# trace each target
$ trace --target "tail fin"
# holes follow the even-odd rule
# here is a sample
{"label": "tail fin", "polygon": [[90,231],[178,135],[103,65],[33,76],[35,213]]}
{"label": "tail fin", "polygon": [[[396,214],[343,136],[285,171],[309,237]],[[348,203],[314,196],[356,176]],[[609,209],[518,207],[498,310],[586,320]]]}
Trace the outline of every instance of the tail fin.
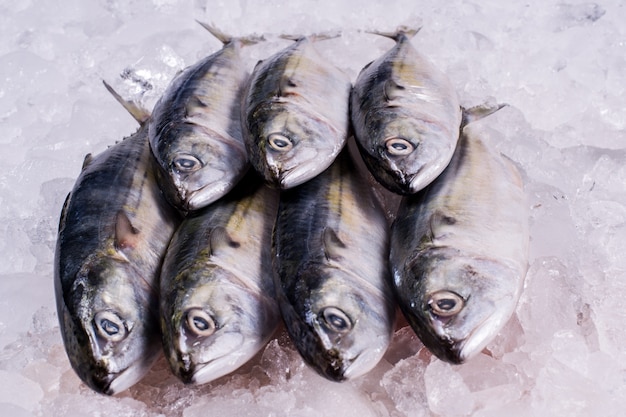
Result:
{"label": "tail fin", "polygon": [[496,112],[504,107],[509,105],[505,103],[499,104],[486,103],[480,105],[474,106],[468,109],[462,108],[462,118],[461,129],[468,124],[475,121],[479,120]]}
{"label": "tail fin", "polygon": [[236,40],[240,42],[243,45],[252,45],[261,42],[266,40],[261,34],[260,36],[255,34],[244,37],[235,37],[228,35],[220,30],[212,24],[207,23],[196,20],[200,25],[208,31],[225,45],[232,42]]}
{"label": "tail fin", "polygon": [[304,35],[282,34],[279,37],[286,40],[298,41],[302,39],[307,38],[314,42],[316,41],[320,41],[337,38],[342,36],[341,31],[330,31],[326,32],[322,32],[306,36]]}
{"label": "tail fin", "polygon": [[397,42],[404,38],[409,39],[413,38],[421,29],[421,26],[417,27],[411,27],[404,25],[402,25],[397,28],[395,32],[370,31],[366,31],[366,33],[374,34],[390,38]]}
{"label": "tail fin", "polygon": [[150,112],[135,102],[123,99],[107,82],[103,80],[102,82],[106,88],[114,97],[131,115],[139,124],[143,124],[150,116]]}

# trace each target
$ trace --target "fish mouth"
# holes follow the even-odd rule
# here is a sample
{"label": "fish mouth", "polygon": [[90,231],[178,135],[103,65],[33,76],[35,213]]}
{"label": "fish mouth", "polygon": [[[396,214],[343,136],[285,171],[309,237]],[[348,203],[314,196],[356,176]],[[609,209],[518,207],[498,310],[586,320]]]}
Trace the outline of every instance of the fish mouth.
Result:
{"label": "fish mouth", "polygon": [[178,197],[187,211],[194,211],[205,207],[223,197],[235,187],[244,177],[248,171],[249,167],[248,165],[239,172],[228,175],[218,175],[222,173],[217,169],[217,174],[213,180],[196,189],[190,190],[185,187],[179,188]]}
{"label": "fish mouth", "polygon": [[193,211],[198,210],[214,202],[226,194],[235,186],[236,181],[221,181],[206,185],[196,190],[186,193],[185,198],[179,195],[180,200],[184,202],[184,206],[187,211]]}
{"label": "fish mouth", "polygon": [[407,193],[414,194],[423,189],[430,184],[443,172],[447,165],[448,164],[430,164],[422,167],[414,174],[410,176],[407,180],[404,185]]}
{"label": "fish mouth", "polygon": [[138,380],[142,378],[145,373],[141,370],[134,367],[130,367],[114,375],[112,379],[109,384],[107,394],[110,395],[114,395],[125,390],[135,384]]}
{"label": "fish mouth", "polygon": [[185,384],[198,385],[204,384],[212,381],[230,373],[236,370],[254,356],[263,345],[259,343],[248,342],[239,340],[236,346],[223,351],[219,356],[215,356],[205,361],[201,362],[197,360],[199,354],[187,353],[179,353],[176,367],[172,368],[177,377]]}
{"label": "fish mouth", "polygon": [[506,319],[505,315],[496,315],[488,317],[475,328],[471,332],[468,337],[461,341],[455,346],[456,354],[459,359],[460,363],[462,363],[472,358],[481,352],[493,339],[504,326],[508,320]]}
{"label": "fish mouth", "polygon": [[321,351],[318,355],[320,359],[312,363],[313,367],[323,376],[332,381],[337,382],[341,382],[347,379],[346,376],[346,371],[354,359],[354,358],[349,359],[342,357],[341,353],[338,349],[332,348],[332,349]]}
{"label": "fish mouth", "polygon": [[183,383],[193,385],[200,385],[210,382],[234,371],[246,362],[248,357],[253,355],[238,354],[230,353],[214,358],[207,362],[203,363],[194,363],[189,359],[184,363],[188,366],[181,365],[178,369],[177,375]]}
{"label": "fish mouth", "polygon": [[305,182],[310,179],[310,174],[308,171],[304,171],[297,169],[282,169],[274,165],[269,165],[268,163],[265,179],[268,186],[284,190],[292,188],[304,183]]}
{"label": "fish mouth", "polygon": [[193,366],[185,376],[184,382],[189,384],[198,385],[210,382],[235,370],[239,367],[238,362],[231,360],[225,355],[224,355],[209,362]]}
{"label": "fish mouth", "polygon": [[260,171],[263,175],[265,182],[268,186],[272,188],[285,189],[283,182],[283,177],[287,171],[283,171],[276,165],[268,163],[265,170]]}
{"label": "fish mouth", "polygon": [[98,366],[93,372],[92,374],[83,379],[86,384],[95,391],[108,395],[114,395],[128,388],[138,381],[142,375],[137,375],[137,372],[133,372],[133,368],[127,368],[118,372],[109,372],[105,367]]}
{"label": "fish mouth", "polygon": [[383,352],[378,349],[371,349],[359,353],[353,358],[347,361],[348,365],[343,374],[344,380],[349,380],[357,378],[364,375],[375,367],[381,359]]}
{"label": "fish mouth", "polygon": [[[283,189],[287,189],[295,187],[300,185],[312,179],[316,176],[322,173],[328,167],[326,166],[324,167],[319,167],[313,170],[297,169],[298,170],[292,169],[283,171],[279,177],[280,187]],[[302,169],[302,166],[298,167]]]}
{"label": "fish mouth", "polygon": [[454,364],[460,364],[464,363],[481,352],[497,333],[502,326],[497,324],[500,320],[493,317],[487,317],[480,323],[466,336],[460,339],[454,339],[448,335],[444,325],[438,323],[433,326],[438,339],[437,346],[427,346],[435,355],[441,359]]}

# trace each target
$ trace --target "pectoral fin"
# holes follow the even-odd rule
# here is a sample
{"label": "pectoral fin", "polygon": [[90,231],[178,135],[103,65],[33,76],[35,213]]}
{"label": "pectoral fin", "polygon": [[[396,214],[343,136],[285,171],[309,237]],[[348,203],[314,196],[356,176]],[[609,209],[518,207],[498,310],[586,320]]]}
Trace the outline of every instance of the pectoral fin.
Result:
{"label": "pectoral fin", "polygon": [[214,255],[224,248],[228,247],[233,248],[237,248],[240,246],[240,242],[235,241],[224,227],[219,226],[212,229],[211,228],[209,242],[210,240],[210,251],[211,255]]}
{"label": "pectoral fin", "polygon": [[280,81],[279,87],[279,91],[278,95],[282,97],[283,97],[290,94],[296,94],[297,83],[295,82],[293,78],[287,76],[283,76]]}
{"label": "pectoral fin", "polygon": [[466,109],[462,107],[462,119],[461,128],[470,123],[481,119],[496,112],[504,107],[509,105],[505,103],[498,104],[500,103],[492,104],[494,103],[485,103]]}
{"label": "pectoral fin", "polygon": [[130,220],[124,211],[120,210],[116,215],[115,230],[115,248],[122,251],[128,248],[135,248],[139,240],[139,230],[132,225]]}
{"label": "pectoral fin", "polygon": [[384,94],[387,101],[393,101],[397,99],[402,97],[404,94],[405,87],[399,84],[395,80],[390,79],[385,82],[384,89]]}
{"label": "pectoral fin", "polygon": [[449,234],[451,226],[455,225],[457,221],[456,218],[440,210],[434,212],[430,219],[430,232],[432,240],[440,239],[444,237]]}
{"label": "pectoral fin", "polygon": [[341,249],[347,248],[342,240],[338,236],[334,230],[330,228],[325,228],[323,234],[323,245],[325,256],[327,260],[338,260],[341,256]]}

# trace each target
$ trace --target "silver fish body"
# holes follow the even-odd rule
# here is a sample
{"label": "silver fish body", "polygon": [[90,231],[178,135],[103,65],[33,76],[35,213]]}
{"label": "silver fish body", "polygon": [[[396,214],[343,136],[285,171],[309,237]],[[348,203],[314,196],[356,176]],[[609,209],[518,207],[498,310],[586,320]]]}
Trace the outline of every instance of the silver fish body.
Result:
{"label": "silver fish body", "polygon": [[55,289],[58,315],[64,343],[71,365],[80,378],[95,391],[112,395],[124,390],[139,380],[148,370],[160,351],[157,291],[156,281],[161,261],[170,238],[179,221],[178,213],[164,200],[153,175],[154,163],[148,144],[147,128],[144,124],[137,132],[93,158],[88,156],[73,189],[67,198],[61,215],[55,257]]}
{"label": "silver fish body", "polygon": [[505,325],[514,311],[521,292],[527,268],[529,239],[528,220],[529,214],[520,174],[512,162],[487,146],[480,128],[470,124],[464,128],[454,157],[444,172],[422,192],[404,199],[392,228],[390,263],[398,302],[407,320],[427,348],[441,359],[453,363],[462,363],[479,353]]}
{"label": "silver fish body", "polygon": [[396,45],[381,57],[367,65],[358,76],[351,94],[351,119],[362,157],[375,178],[383,185],[395,193],[407,195],[417,192],[434,180],[449,163],[458,140],[462,114],[457,94],[450,80],[411,45],[410,37],[417,31],[399,31],[394,34],[381,34],[396,39]]}
{"label": "silver fish body", "polygon": [[351,84],[347,75],[324,60],[317,51],[311,38],[301,38],[288,48],[257,64],[252,74],[242,108],[242,122],[246,147],[251,164],[265,179],[268,184],[278,188],[287,189],[298,185],[316,176],[330,166],[344,145],[347,138],[349,122],[348,100]]}
{"label": "silver fish body", "polygon": [[209,204],[227,193],[243,177],[249,166],[241,132],[240,107],[244,85],[248,75],[240,51],[243,42],[238,39],[226,40],[222,49],[187,68],[175,78],[155,106],[149,129],[151,147],[160,167],[159,178],[161,186],[171,203],[185,212],[196,210]]}
{"label": "silver fish body", "polygon": [[213,380],[233,371],[245,363],[265,345],[280,322],[280,315],[274,294],[270,254],[270,240],[278,204],[278,191],[267,188],[255,172],[251,171],[232,191],[220,200],[186,218],[173,238],[164,261],[161,277],[161,322],[165,353],[173,373],[185,383],[202,384]]}
{"label": "silver fish body", "polygon": [[335,162],[325,172],[304,184],[282,193],[272,244],[277,296],[285,324],[291,339],[306,362],[320,374],[331,380],[338,381],[355,378],[366,373],[376,365],[386,350],[391,338],[395,316],[395,305],[391,288],[387,261],[388,247],[388,229],[383,209],[378,205],[365,178],[359,175],[346,150],[340,154]]}

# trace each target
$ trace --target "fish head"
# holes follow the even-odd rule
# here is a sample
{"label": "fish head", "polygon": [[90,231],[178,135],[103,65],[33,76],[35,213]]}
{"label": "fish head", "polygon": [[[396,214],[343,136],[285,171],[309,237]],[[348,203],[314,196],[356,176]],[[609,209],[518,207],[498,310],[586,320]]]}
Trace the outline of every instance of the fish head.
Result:
{"label": "fish head", "polygon": [[243,143],[234,139],[228,135],[215,132],[201,126],[189,123],[180,123],[163,130],[159,136],[151,137],[151,149],[158,163],[157,178],[160,186],[170,203],[185,212],[197,210],[215,201],[232,189],[248,170],[247,154]]}
{"label": "fish head", "polygon": [[94,256],[88,259],[80,269],[72,286],[63,296],[57,298],[59,319],[64,342],[71,365],[82,381],[95,391],[110,395],[121,392],[139,381],[148,371],[157,357],[160,348],[156,315],[156,305],[149,295],[152,289],[139,288],[144,282],[127,262],[105,257]]}
{"label": "fish head", "polygon": [[420,252],[405,264],[404,280],[394,270],[394,278],[400,306],[411,326],[428,349],[441,359],[456,364],[464,362],[481,352],[505,325],[514,311],[521,292],[521,281],[515,268],[497,260],[465,254],[456,249],[443,247]]}
{"label": "fish head", "polygon": [[288,189],[304,183],[322,172],[331,165],[343,147],[347,138],[321,116],[293,103],[282,103],[277,100],[259,106],[246,118],[250,136],[255,139],[248,144],[248,152],[252,166],[264,177],[267,184],[275,188]]}
{"label": "fish head", "polygon": [[[192,268],[180,272],[175,281],[182,284],[173,287],[162,304],[162,325],[165,353],[174,374],[185,383],[202,384],[214,380],[235,370],[252,358],[265,344],[273,333],[279,321],[278,307],[273,299],[247,287],[231,272],[218,266],[204,264],[200,267]],[[191,287],[183,284],[190,281],[190,275],[195,275],[193,281],[197,281],[200,275],[202,284]]]}
{"label": "fish head", "polygon": [[397,109],[391,108],[372,115],[366,119],[366,126],[365,133],[359,136],[368,136],[367,142],[362,140],[357,141],[364,162],[377,181],[388,189],[398,194],[409,195],[416,193],[425,187],[441,174],[452,158],[458,140],[459,132],[458,128],[452,131],[435,122],[431,122],[426,119],[407,114]]}
{"label": "fish head", "polygon": [[[307,363],[320,374],[333,381],[341,381],[356,378],[368,372],[380,361],[390,342],[393,328],[395,307],[392,301],[369,291],[367,287],[355,284],[355,277],[349,272],[336,268],[330,268],[325,272],[310,270],[304,273],[317,273],[320,277],[321,286],[307,288],[290,304],[292,307],[285,318],[286,325],[297,348]],[[307,278],[301,282],[316,282]]]}

